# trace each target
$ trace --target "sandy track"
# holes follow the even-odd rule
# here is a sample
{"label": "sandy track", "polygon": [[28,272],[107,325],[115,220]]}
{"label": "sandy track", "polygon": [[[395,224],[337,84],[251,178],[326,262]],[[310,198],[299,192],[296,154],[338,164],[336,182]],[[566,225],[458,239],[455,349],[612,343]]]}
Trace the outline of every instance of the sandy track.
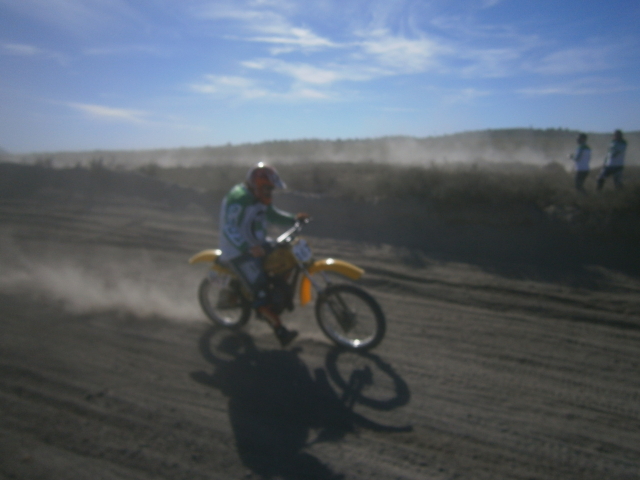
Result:
{"label": "sandy track", "polygon": [[[365,242],[310,237],[317,254],[345,258],[368,269],[364,285],[379,299],[390,321],[385,341],[369,356],[338,352],[322,337],[309,309],[299,309],[286,319],[302,332],[300,341],[282,351],[264,326],[253,320],[244,336],[214,330],[199,313],[194,294],[203,271],[185,264],[190,253],[216,243],[208,216],[198,206],[176,209],[140,199],[105,197],[86,208],[74,201],[62,202],[36,195],[25,199],[5,199],[0,202],[2,253],[0,364],[0,474],[1,478],[135,479],[158,478],[329,478],[634,479],[640,474],[640,281],[623,273],[593,266],[591,281],[580,285],[493,275],[469,264],[439,262],[417,251]],[[358,395],[349,386],[368,365],[374,381]]]}

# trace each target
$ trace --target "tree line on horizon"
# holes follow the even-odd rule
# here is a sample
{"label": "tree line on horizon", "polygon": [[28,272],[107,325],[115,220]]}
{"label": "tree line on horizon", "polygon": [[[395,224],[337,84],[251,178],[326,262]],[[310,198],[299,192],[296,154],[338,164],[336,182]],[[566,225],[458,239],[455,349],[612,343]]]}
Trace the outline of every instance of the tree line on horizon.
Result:
{"label": "tree line on horizon", "polygon": [[[276,164],[315,163],[320,162],[360,163],[365,162],[410,165],[488,164],[515,163],[542,165],[555,162],[570,166],[567,157],[575,148],[578,131],[560,128],[551,129],[514,128],[465,132],[447,135],[426,137],[392,136],[376,138],[323,140],[319,139],[279,140],[231,145],[141,150],[103,150],[72,152],[52,152],[11,155],[3,150],[0,160],[57,167],[90,166],[98,163],[107,168],[135,169],[147,165],[166,167],[180,166],[187,167],[214,165],[249,165],[263,160]],[[588,142],[593,152],[592,168],[598,168],[606,153],[611,137],[610,133],[586,133],[590,136]],[[629,164],[640,164],[640,131],[625,132],[629,145],[627,160]]]}

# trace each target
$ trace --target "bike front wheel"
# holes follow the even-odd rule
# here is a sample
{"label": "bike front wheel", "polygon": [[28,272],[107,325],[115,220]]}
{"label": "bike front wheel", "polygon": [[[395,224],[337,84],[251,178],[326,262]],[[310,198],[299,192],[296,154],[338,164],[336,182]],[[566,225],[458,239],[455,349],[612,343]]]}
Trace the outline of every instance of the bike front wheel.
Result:
{"label": "bike front wheel", "polygon": [[376,347],[382,340],[386,330],[386,321],[381,308],[376,300],[361,288],[346,284],[336,284],[328,287],[319,297],[315,306],[315,312],[318,323],[325,335],[338,345],[353,350],[366,350]]}
{"label": "bike front wheel", "polygon": [[230,329],[239,329],[246,324],[250,317],[251,313],[251,305],[243,296],[239,285],[233,283],[238,281],[226,275],[215,274],[213,272],[201,282],[198,292],[198,297],[201,308],[208,318],[218,325]]}

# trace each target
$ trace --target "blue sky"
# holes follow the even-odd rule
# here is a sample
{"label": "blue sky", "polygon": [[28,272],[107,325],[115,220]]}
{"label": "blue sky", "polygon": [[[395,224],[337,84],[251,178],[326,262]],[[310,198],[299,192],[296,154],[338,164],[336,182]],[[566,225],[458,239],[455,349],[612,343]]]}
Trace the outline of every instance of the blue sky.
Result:
{"label": "blue sky", "polygon": [[14,153],[67,150],[167,148],[310,138],[330,139],[367,138],[391,135],[428,136],[491,128],[568,128],[596,132],[640,129],[640,5],[639,1],[547,0],[328,0],[306,1],[280,0],[0,0],[0,147]]}

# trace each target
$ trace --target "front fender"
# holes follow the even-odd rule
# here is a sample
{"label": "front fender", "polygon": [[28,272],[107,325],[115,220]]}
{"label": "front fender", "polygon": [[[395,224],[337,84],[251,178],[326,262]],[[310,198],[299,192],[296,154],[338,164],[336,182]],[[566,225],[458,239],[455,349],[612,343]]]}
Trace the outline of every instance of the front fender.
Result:
{"label": "front fender", "polygon": [[207,249],[199,252],[193,256],[189,260],[189,264],[201,263],[204,262],[211,263],[211,267],[212,269],[221,273],[230,274],[231,272],[229,269],[215,262],[222,253],[222,251],[218,249]]}
{"label": "front fender", "polygon": [[212,262],[216,260],[222,253],[222,251],[218,249],[209,249],[201,251],[194,255],[189,259],[189,264],[193,264],[203,262]]}
{"label": "front fender", "polygon": [[[312,275],[321,271],[331,271],[347,277],[352,280],[356,280],[362,277],[364,270],[350,263],[340,260],[330,258],[316,261],[308,268],[308,273]],[[312,299],[312,287],[311,282],[308,277],[304,276],[302,279],[300,287],[300,302],[302,306],[306,305]]]}

